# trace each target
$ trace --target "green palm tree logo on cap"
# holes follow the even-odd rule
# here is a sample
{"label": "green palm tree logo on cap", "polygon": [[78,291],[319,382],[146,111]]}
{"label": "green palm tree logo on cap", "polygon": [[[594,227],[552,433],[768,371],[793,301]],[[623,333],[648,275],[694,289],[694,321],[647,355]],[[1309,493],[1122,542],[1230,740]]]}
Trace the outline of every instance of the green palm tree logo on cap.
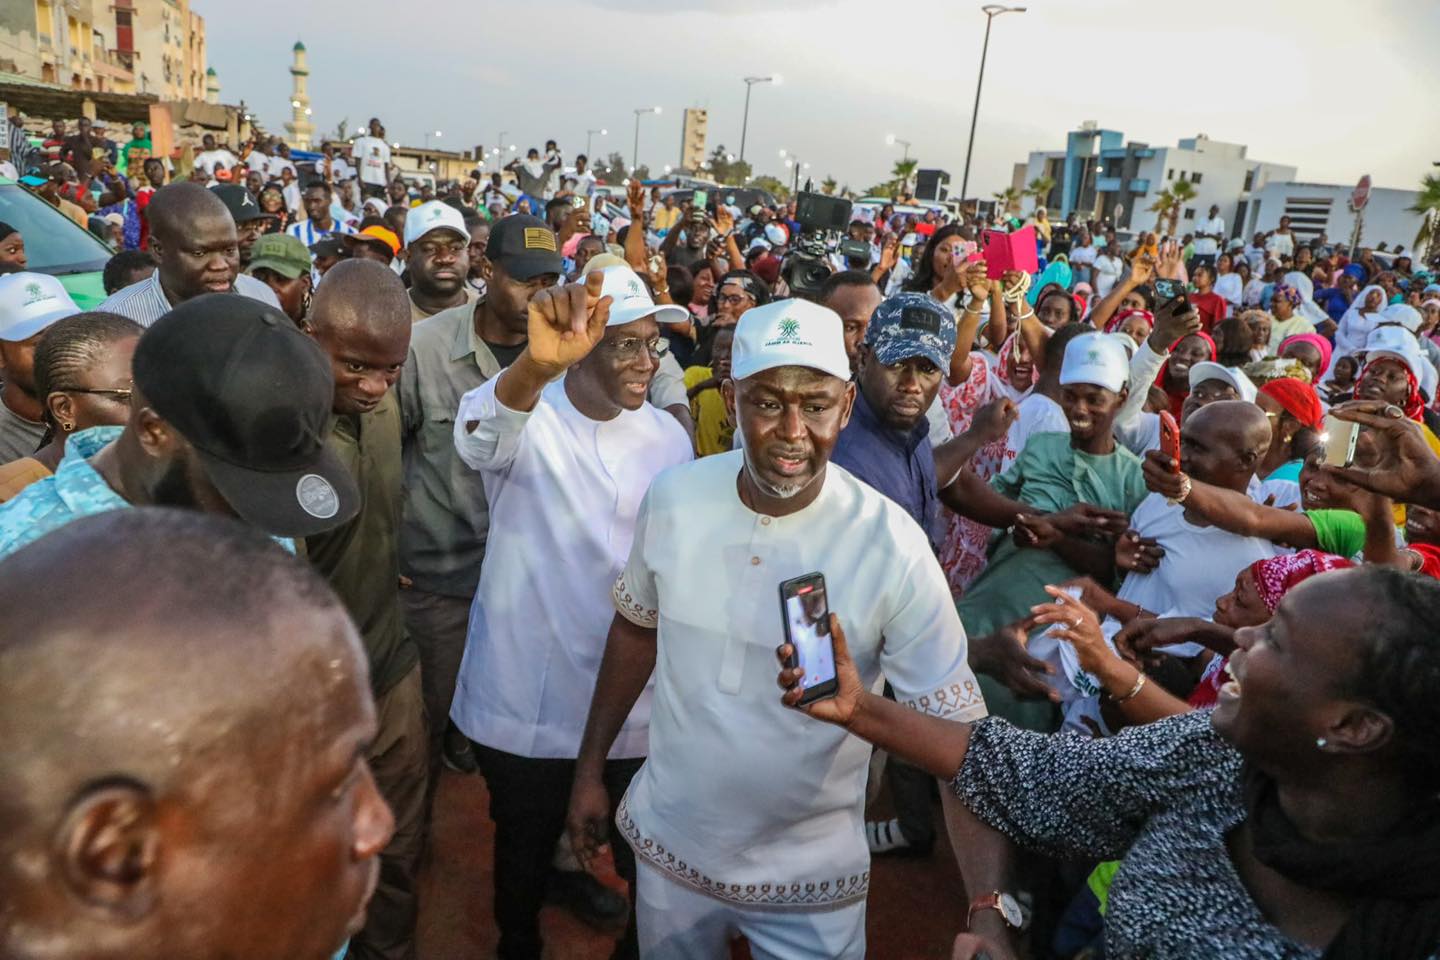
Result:
{"label": "green palm tree logo on cap", "polygon": [[790,338],[794,337],[798,334],[799,326],[798,321],[792,318],[784,318],[779,325],[779,332],[782,338]]}

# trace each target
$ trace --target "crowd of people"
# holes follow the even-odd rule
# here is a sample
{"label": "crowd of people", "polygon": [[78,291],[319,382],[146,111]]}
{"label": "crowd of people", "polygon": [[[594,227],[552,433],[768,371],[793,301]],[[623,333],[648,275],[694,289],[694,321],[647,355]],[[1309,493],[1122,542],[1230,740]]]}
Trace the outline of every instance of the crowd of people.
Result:
{"label": "crowd of people", "polygon": [[[105,163],[92,126],[57,140],[33,189],[63,211],[101,178],[119,216],[103,304],[82,312],[56,277],[27,270],[20,233],[0,230],[0,736],[0,956],[411,959],[441,775],[483,777],[493,823],[494,914],[501,960],[539,960],[542,904],[557,901],[614,934],[616,958],[773,958],[864,958],[871,857],[930,855],[943,831],[964,881],[955,891],[954,957],[1426,958],[1440,951],[1440,644],[1427,619],[1440,609],[1440,285],[1430,270],[1290,229],[1233,241],[1216,209],[1188,236],[1120,235],[1104,223],[999,216],[966,221],[856,207],[844,235],[817,235],[794,201],[737,205],[723,187],[703,200],[634,181],[607,186],[552,141],[506,171],[411,196],[375,119],[367,135],[299,170],[283,145],[204,143],[182,166],[150,155],[145,129]],[[818,572],[824,584],[803,608],[806,646],[831,645],[837,693],[806,699],[777,586]],[[1036,243],[1036,270],[991,269],[980,240],[990,228]]]}

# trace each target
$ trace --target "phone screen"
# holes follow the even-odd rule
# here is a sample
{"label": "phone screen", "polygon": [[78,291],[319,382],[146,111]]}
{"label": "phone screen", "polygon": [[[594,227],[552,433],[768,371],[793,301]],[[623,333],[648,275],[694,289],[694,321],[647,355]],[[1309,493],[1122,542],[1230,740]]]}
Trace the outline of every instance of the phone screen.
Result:
{"label": "phone screen", "polygon": [[782,604],[787,641],[794,647],[793,665],[805,671],[800,684],[805,692],[800,702],[804,703],[833,695],[837,685],[833,646],[830,633],[828,602],[823,574],[815,573],[786,582],[781,585]]}
{"label": "phone screen", "polygon": [[693,208],[699,210],[703,210],[707,208],[708,204],[708,193],[706,190],[696,189],[693,195]]}
{"label": "phone screen", "polygon": [[1354,462],[1356,445],[1359,432],[1359,425],[1352,422],[1340,420],[1332,416],[1325,416],[1323,438],[1325,445],[1324,463],[1335,466],[1348,467]]}

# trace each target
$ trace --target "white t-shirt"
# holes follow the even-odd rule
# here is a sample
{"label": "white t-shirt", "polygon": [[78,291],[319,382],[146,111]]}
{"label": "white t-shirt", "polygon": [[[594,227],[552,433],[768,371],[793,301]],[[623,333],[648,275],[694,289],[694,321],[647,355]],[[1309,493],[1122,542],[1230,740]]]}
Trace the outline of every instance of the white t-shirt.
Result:
{"label": "white t-shirt", "polygon": [[1122,258],[1101,253],[1094,261],[1094,272],[1093,285],[1097,296],[1102,298],[1109,294],[1121,276],[1125,266]]}
{"label": "white t-shirt", "polygon": [[1277,256],[1292,256],[1294,251],[1294,242],[1293,233],[1282,234],[1276,231],[1267,239],[1265,247],[1266,251]]}
{"label": "white t-shirt", "polygon": [[352,156],[357,165],[359,178],[362,183],[383,186],[387,183],[387,168],[391,160],[390,147],[384,140],[369,136],[363,136],[355,140],[352,151]]}
{"label": "white t-shirt", "polygon": [[1087,266],[1095,263],[1097,259],[1097,250],[1093,245],[1081,247],[1079,246],[1072,248],[1069,259],[1072,265],[1078,265]]}
{"label": "white t-shirt", "polygon": [[1218,253],[1218,241],[1209,237],[1203,237],[1199,234],[1217,235],[1221,237],[1225,236],[1225,221],[1218,215],[1212,218],[1201,219],[1195,223],[1195,238],[1193,242],[1193,252],[1197,255],[1214,255]]}
{"label": "white t-shirt", "polygon": [[227,169],[233,168],[240,160],[228,149],[218,148],[214,150],[200,152],[195,159],[195,163],[206,173],[207,177],[214,178],[216,167],[222,165]]}
{"label": "white t-shirt", "polygon": [[893,501],[833,463],[827,467],[818,499],[795,514],[775,518],[754,513],[740,501],[736,486],[745,453],[734,450],[673,469],[657,477],[640,510],[629,560],[614,589],[615,609],[637,625],[658,628],[648,759],[622,801],[616,821],[638,857],[677,884],[750,908],[819,912],[865,900],[870,862],[862,825],[870,745],[782,705],[775,679],[784,618],[776,587],[783,581],[818,571],[824,573],[829,605],[845,629],[851,655],[867,690],[886,676],[898,702],[932,716],[968,722],[986,715],[984,701],[967,661],[967,640],[941,568],[921,527]]}
{"label": "white t-shirt", "polygon": [[[1170,504],[1164,496],[1152,493],[1133,511],[1130,526],[1142,536],[1155,539],[1166,552],[1158,567],[1150,573],[1129,572],[1116,597],[1154,612],[1173,616],[1211,618],[1216,600],[1233,589],[1237,573],[1255,561],[1292,551],[1261,538],[1241,536],[1214,526],[1198,527],[1185,519],[1183,504]],[[1199,644],[1185,643],[1164,650],[1178,656],[1194,656],[1201,649]]]}
{"label": "white t-shirt", "polygon": [[[611,590],[627,558],[642,498],[658,472],[694,458],[688,435],[672,416],[647,404],[606,421],[592,420],[577,410],[566,394],[563,378],[546,385],[535,408],[528,413],[511,410],[496,399],[497,377],[463,395],[455,418],[454,445],[461,460],[480,473],[491,515],[485,554],[450,717],[474,741],[504,752],[532,758],[576,758],[613,613]],[[614,757],[644,757],[647,751],[648,695],[641,696],[610,753]],[[472,419],[480,422],[472,433],[465,428]]]}
{"label": "white t-shirt", "polygon": [[270,178],[275,179],[280,179],[283,171],[287,168],[298,177],[298,172],[293,162],[281,156],[276,155],[268,157],[267,168],[267,173]]}

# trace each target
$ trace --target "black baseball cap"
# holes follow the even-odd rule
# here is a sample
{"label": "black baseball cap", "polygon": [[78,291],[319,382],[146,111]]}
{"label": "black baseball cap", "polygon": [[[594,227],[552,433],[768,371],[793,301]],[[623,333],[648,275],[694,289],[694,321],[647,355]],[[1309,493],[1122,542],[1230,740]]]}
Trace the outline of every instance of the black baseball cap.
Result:
{"label": "black baseball cap", "polygon": [[133,357],[133,382],[151,407],[191,444],[212,483],[242,519],[272,536],[303,537],[323,532],[351,519],[360,509],[360,497],[354,478],[326,444],[334,387],[330,358],[281,311],[237,293],[213,293],[190,299],[157,320],[143,335]]}
{"label": "black baseball cap", "polygon": [[339,235],[332,234],[322,237],[307,248],[314,257],[330,257],[343,258],[346,254],[346,245]]}
{"label": "black baseball cap", "polygon": [[534,216],[517,214],[500,219],[492,228],[486,247],[486,257],[492,262],[499,263],[512,278],[523,281],[544,274],[562,274],[563,266],[555,233],[544,221]]}
{"label": "black baseball cap", "polygon": [[237,225],[259,219],[268,218],[275,215],[267,213],[260,208],[253,194],[244,185],[234,184],[216,184],[209,189],[224,202],[234,221]]}

